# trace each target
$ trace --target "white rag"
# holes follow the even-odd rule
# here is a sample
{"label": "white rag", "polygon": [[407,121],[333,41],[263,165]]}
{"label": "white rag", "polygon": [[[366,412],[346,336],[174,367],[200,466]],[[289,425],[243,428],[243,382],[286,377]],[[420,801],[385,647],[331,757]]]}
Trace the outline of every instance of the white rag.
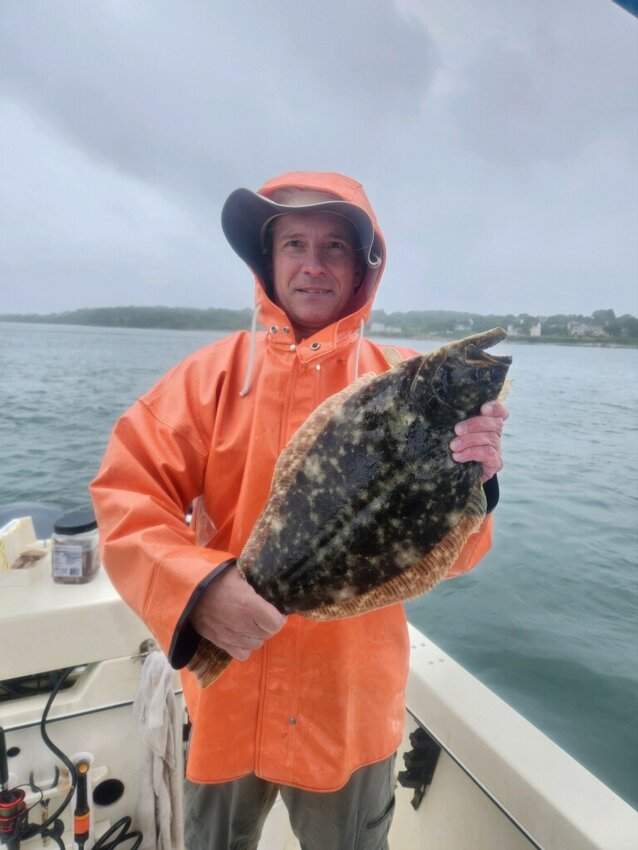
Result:
{"label": "white rag", "polygon": [[135,826],[144,834],[140,850],[174,850],[182,845],[183,837],[182,777],[178,768],[180,764],[179,751],[181,744],[181,726],[172,685],[173,672],[164,655],[159,651],[151,651],[143,662],[140,682],[133,708],[134,715],[138,721],[142,740],[139,793]]}

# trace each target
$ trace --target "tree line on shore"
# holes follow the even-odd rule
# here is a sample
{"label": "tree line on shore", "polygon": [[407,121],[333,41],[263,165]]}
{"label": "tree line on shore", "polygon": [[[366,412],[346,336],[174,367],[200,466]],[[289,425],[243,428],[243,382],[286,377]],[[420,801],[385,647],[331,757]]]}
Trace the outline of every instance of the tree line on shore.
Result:
{"label": "tree line on shore", "polygon": [[535,316],[528,314],[500,314],[480,315],[472,313],[445,311],[430,311],[386,314],[382,311],[372,311],[372,326],[376,325],[381,332],[387,333],[391,329],[399,329],[402,335],[415,337],[424,334],[440,334],[444,336],[457,336],[465,332],[482,332],[496,326],[504,327],[512,337],[523,337],[535,340],[550,339],[568,339],[572,341],[608,340],[636,344],[638,340],[638,319],[628,313],[617,317],[613,309],[595,310],[591,316],[558,314],[547,316]]}
{"label": "tree line on shore", "polygon": [[[574,342],[583,341],[612,342],[630,344],[638,344],[638,319],[628,314],[617,317],[613,310],[596,310],[588,317],[581,315],[557,315],[542,317],[527,314],[481,315],[467,312],[449,311],[415,311],[387,313],[383,310],[373,310],[368,329],[371,334],[412,337],[439,336],[455,338],[501,326],[513,337],[523,337],[539,341],[544,340],[567,339]],[[205,309],[153,306],[127,306],[108,308],[86,308],[54,314],[0,314],[1,321],[82,325],[125,328],[233,331],[250,328],[252,313],[251,309],[237,310],[214,308]]]}

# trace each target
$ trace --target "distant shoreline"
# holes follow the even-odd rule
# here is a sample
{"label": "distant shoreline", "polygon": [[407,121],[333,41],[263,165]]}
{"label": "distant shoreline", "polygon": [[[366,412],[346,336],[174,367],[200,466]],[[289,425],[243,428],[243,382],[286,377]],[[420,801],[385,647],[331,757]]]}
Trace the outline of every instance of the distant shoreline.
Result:
{"label": "distant shoreline", "polygon": [[[633,339],[619,340],[592,338],[579,338],[555,336],[533,337],[526,335],[508,334],[507,342],[536,345],[551,344],[578,347],[611,348],[623,349],[638,348],[638,340]],[[204,332],[209,331],[217,333],[234,333],[240,330],[248,330],[248,328],[220,328],[149,326],[124,326],[105,324],[101,325],[67,321],[69,322],[18,319],[8,318],[0,315],[0,324],[38,324],[51,326],[74,327],[88,327],[121,330],[165,330],[181,332],[191,332],[195,331]],[[399,332],[388,333],[375,331],[365,334],[368,338],[372,337],[390,340],[400,338],[416,340],[447,340],[451,341],[471,335],[471,331],[454,335],[441,332],[403,334]]]}
{"label": "distant shoreline", "polygon": [[[553,344],[594,347],[638,348],[638,319],[628,314],[617,318],[612,310],[595,311],[590,318],[579,315],[559,315],[548,317],[534,317],[527,314],[483,315],[450,311],[415,311],[387,314],[382,310],[373,310],[366,331],[367,335],[382,338],[436,339],[455,340],[496,327],[507,329],[509,341],[530,344]],[[225,333],[250,329],[253,310],[205,309],[155,306],[151,307],[125,306],[110,308],[86,308],[54,314],[0,314],[0,322],[147,330],[211,331]]]}

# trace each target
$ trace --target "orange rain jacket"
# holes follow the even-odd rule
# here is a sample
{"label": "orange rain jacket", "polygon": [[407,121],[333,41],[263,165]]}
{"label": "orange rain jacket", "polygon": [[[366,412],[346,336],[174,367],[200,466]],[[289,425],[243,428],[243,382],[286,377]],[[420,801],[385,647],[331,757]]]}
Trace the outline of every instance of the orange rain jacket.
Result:
{"label": "orange rain jacket", "polygon": [[[100,472],[91,488],[100,528],[103,562],[118,592],[148,625],[175,668],[186,665],[198,639],[188,620],[188,613],[217,568],[238,556],[266,501],[276,459],[292,435],[319,403],[353,381],[360,322],[368,317],[382,268],[368,269],[356,311],[296,345],[285,314],[266,295],[263,281],[256,276],[256,299],[265,332],[257,332],[252,378],[249,393],[239,397],[249,366],[250,333],[239,331],[195,353],[171,370],[116,423]],[[269,781],[326,792],[343,786],[357,767],[380,761],[398,749],[402,736],[409,649],[404,608],[397,605],[350,619],[317,623],[292,614],[283,629],[244,662],[234,661],[214,684],[203,691],[188,670],[181,673],[192,728],[187,767],[188,779],[201,783],[227,781],[252,772]],[[360,184],[337,174],[289,174],[265,184],[262,195],[284,184],[328,191],[365,209],[373,221],[381,246],[383,242],[372,210]],[[451,576],[469,570],[491,545],[491,516],[472,539],[451,571]],[[363,338],[358,359],[358,374],[384,372],[390,367],[383,348]],[[183,517],[194,502],[194,522],[188,528]]]}

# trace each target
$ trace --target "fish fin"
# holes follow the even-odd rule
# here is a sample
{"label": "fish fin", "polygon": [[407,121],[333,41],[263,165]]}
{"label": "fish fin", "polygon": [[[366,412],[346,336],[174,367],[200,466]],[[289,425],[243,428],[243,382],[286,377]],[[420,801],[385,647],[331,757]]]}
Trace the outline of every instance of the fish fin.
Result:
{"label": "fish fin", "polygon": [[202,688],[206,688],[211,684],[219,677],[229,664],[232,658],[228,653],[216,646],[205,638],[201,638],[194,655],[191,660],[187,665],[187,669],[195,674],[199,683]]}
{"label": "fish fin", "polygon": [[474,516],[479,516],[482,522],[487,512],[487,498],[482,484],[479,484],[471,489],[464,509],[464,513]]}
{"label": "fish fin", "polygon": [[504,401],[508,397],[511,390],[512,389],[513,379],[507,378],[504,382],[501,390],[498,397],[498,401]]}
{"label": "fish fin", "polygon": [[301,612],[305,617],[315,620],[329,620],[356,616],[377,609],[415,598],[427,592],[446,577],[450,568],[458,558],[467,541],[481,526],[484,514],[464,514],[460,520],[430,552],[416,564],[407,568],[399,574],[367,592],[339,603],[323,606],[308,612]]}
{"label": "fish fin", "polygon": [[278,514],[282,502],[294,478],[302,464],[308,452],[337,408],[341,406],[347,399],[377,376],[368,372],[356,381],[327,399],[315,409],[292,437],[281,453],[275,467],[271,489],[266,507],[255,524],[238,560],[237,565],[241,573],[245,576],[250,573],[250,567],[261,550],[268,536],[271,518]]}

